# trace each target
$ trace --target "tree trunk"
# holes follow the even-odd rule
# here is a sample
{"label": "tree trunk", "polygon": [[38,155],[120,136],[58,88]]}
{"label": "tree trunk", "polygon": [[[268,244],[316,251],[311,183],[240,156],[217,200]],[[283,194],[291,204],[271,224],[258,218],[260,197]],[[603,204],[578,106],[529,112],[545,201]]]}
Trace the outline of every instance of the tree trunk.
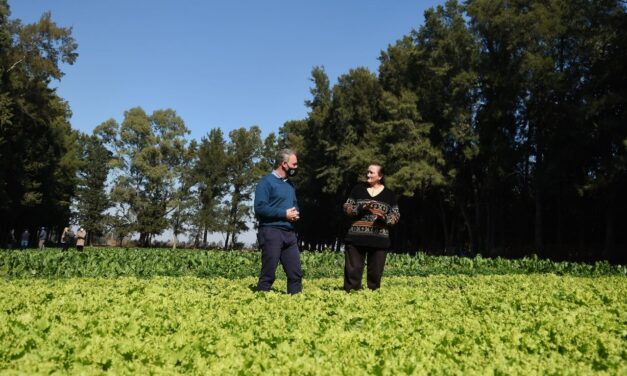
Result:
{"label": "tree trunk", "polygon": [[615,234],[614,227],[615,217],[615,213],[616,191],[612,185],[610,191],[607,197],[607,206],[605,218],[605,235],[604,246],[602,255],[603,259],[607,260],[613,254],[615,246]]}
{"label": "tree trunk", "polygon": [[460,203],[460,209],[464,222],[466,228],[468,233],[469,248],[471,254],[476,254],[477,250],[475,236],[472,224],[471,223],[466,209],[464,206],[464,204]]}
{"label": "tree trunk", "polygon": [[543,223],[542,202],[542,198],[541,191],[537,185],[536,190],[534,197],[535,209],[534,234],[534,240],[536,253],[543,254]]}
{"label": "tree trunk", "polygon": [[561,258],[563,257],[562,252],[563,246],[562,225],[563,221],[562,214],[562,203],[561,186],[558,191],[559,193],[557,197],[556,210],[556,229],[555,250],[551,253],[556,254]]}
{"label": "tree trunk", "polygon": [[235,248],[237,244],[237,232],[234,231],[231,236],[231,249],[235,249]]}
{"label": "tree trunk", "polygon": [[[479,254],[482,250],[482,248],[485,248],[485,243],[483,239],[481,239],[481,224],[482,222],[481,207],[479,195],[479,188],[474,183],[473,191],[474,205],[475,211],[474,209],[475,221],[475,233],[476,237],[475,239],[476,249],[474,254]],[[476,182],[476,177],[473,173],[473,182]],[[483,249],[484,253],[486,251]]]}
{"label": "tree trunk", "polygon": [[494,249],[494,229],[493,225],[494,221],[493,216],[492,201],[493,200],[489,198],[486,204],[486,213],[485,217],[486,221],[486,230],[485,228],[486,233],[485,238],[486,244],[486,248],[488,255],[492,256]]}
{"label": "tree trunk", "polygon": [[543,217],[543,202],[544,198],[543,191],[545,185],[544,180],[545,176],[544,172],[543,153],[544,149],[543,142],[543,135],[540,127],[534,127],[535,143],[535,157],[536,167],[533,179],[535,207],[534,240],[536,252],[541,255],[544,253]]}
{"label": "tree trunk", "polygon": [[193,247],[194,249],[199,248],[199,237],[200,239],[199,231],[197,231],[194,236],[193,245]]}
{"label": "tree trunk", "polygon": [[444,239],[444,254],[448,254],[448,251],[450,239],[450,234],[449,234],[445,209],[442,203],[443,201],[443,197],[438,203],[438,207],[440,214],[441,223]]}
{"label": "tree trunk", "polygon": [[228,250],[229,244],[229,239],[231,234],[230,231],[227,231],[226,233],[226,237],[224,247],[223,249],[226,250]]}

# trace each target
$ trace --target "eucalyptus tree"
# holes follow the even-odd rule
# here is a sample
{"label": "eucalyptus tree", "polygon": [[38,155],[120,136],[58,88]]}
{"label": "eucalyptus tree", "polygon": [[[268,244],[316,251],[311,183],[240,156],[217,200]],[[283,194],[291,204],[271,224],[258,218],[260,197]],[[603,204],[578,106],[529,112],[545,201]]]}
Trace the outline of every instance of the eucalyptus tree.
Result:
{"label": "eucalyptus tree", "polygon": [[107,216],[106,212],[111,206],[109,198],[107,193],[106,184],[110,169],[110,164],[112,157],[112,152],[106,148],[103,140],[96,133],[91,135],[81,135],[78,141],[80,149],[80,166],[78,172],[76,199],[76,220],[80,225],[88,230],[88,235],[87,244],[91,246],[94,236],[98,237],[104,234],[107,221]]}
{"label": "eucalyptus tree", "polygon": [[271,132],[263,141],[263,144],[261,152],[260,158],[257,164],[257,169],[259,174],[263,174],[269,171],[274,167],[276,155],[279,149],[279,141],[275,133]]}
{"label": "eucalyptus tree", "polygon": [[248,129],[240,128],[233,130],[229,133],[229,141],[226,146],[226,172],[228,188],[228,193],[223,208],[223,214],[226,221],[224,230],[226,235],[224,246],[225,249],[233,248],[237,243],[237,235],[243,231],[248,230],[248,222],[252,215],[250,203],[256,182],[266,171],[262,171],[259,163],[261,159],[264,146],[262,141],[260,127],[253,126]]}
{"label": "eucalyptus tree", "polygon": [[189,145],[184,151],[181,165],[179,169],[180,171],[179,180],[175,187],[174,193],[172,199],[168,204],[169,217],[168,217],[170,228],[172,232],[172,248],[176,249],[178,242],[178,235],[186,233],[194,228],[193,226],[195,214],[195,205],[198,200],[194,196],[194,187],[198,184],[195,178],[194,167],[196,162],[198,145],[196,141],[192,140]]}
{"label": "eucalyptus tree", "polygon": [[[311,109],[306,119],[286,122],[280,132],[282,144],[302,149],[298,156],[302,171],[296,179],[302,196],[301,238],[307,248],[317,248],[320,243],[333,243],[342,233],[340,206],[347,189],[359,179],[359,170],[375,158],[387,166],[387,184],[403,195],[399,203],[404,214],[400,226],[403,248],[431,250],[485,252],[490,255],[520,256],[532,252],[554,257],[616,258],[616,248],[627,241],[617,230],[624,221],[618,214],[627,204],[623,192],[627,183],[627,144],[625,76],[627,19],[624,1],[511,1],[469,0],[462,3],[453,0],[425,12],[425,24],[404,36],[382,53],[378,77],[360,67],[340,76],[332,89],[322,67],[312,69],[312,98],[305,103]],[[604,255],[591,253],[603,241]]]}
{"label": "eucalyptus tree", "polygon": [[585,79],[581,89],[581,101],[584,111],[578,112],[583,126],[577,130],[578,141],[576,153],[590,156],[582,163],[581,174],[576,186],[579,196],[589,202],[595,202],[594,209],[602,209],[599,216],[587,215],[588,221],[583,223],[576,233],[580,234],[588,228],[593,227],[595,222],[602,224],[603,230],[599,231],[604,246],[594,256],[627,263],[627,257],[624,251],[627,240],[624,231],[619,230],[625,227],[625,218],[623,214],[627,209],[627,200],[624,193],[627,188],[627,5],[625,1],[614,0],[610,1],[568,4],[570,11],[567,17],[572,34],[582,36],[575,45],[581,65],[580,71]]}
{"label": "eucalyptus tree", "polygon": [[[327,77],[322,68],[316,67],[312,70],[312,80],[315,86],[311,89],[312,97],[306,104],[311,108],[305,131],[307,154],[302,157],[306,175],[300,179],[311,188],[301,194],[304,198],[303,221],[302,226],[308,225],[312,226],[311,235],[318,240],[309,242],[307,246],[317,248],[321,245],[339,250],[346,223],[341,209],[342,204],[363,168],[362,148],[366,131],[379,116],[382,90],[374,74],[365,68],[352,69],[346,74],[340,76],[336,85],[331,88]],[[371,156],[379,158],[375,150],[370,150]]]}
{"label": "eucalyptus tree", "polygon": [[70,113],[69,105],[50,86],[51,80],[60,80],[63,75],[61,64],[73,64],[77,57],[77,44],[73,38],[71,29],[58,26],[52,19],[50,13],[44,13],[36,23],[24,24],[18,19],[9,19],[10,13],[7,1],[1,0],[0,5],[0,163],[3,167],[0,171],[0,230],[4,235],[9,227],[33,227],[40,225],[59,227],[67,223],[70,215],[70,203],[74,193],[76,172],[78,165],[78,151],[76,145],[77,132],[72,130],[69,123]]}
{"label": "eucalyptus tree", "polygon": [[[439,218],[445,249],[468,246],[474,254],[478,249],[478,229],[480,222],[474,213],[479,210],[477,177],[481,170],[474,162],[479,152],[477,128],[473,121],[477,95],[477,65],[479,46],[466,24],[462,6],[454,1],[448,1],[445,6],[439,6],[426,11],[424,24],[389,47],[380,56],[379,77],[384,88],[407,101],[413,96],[417,114],[424,125],[431,124],[428,133],[424,133],[431,141],[438,154],[430,165],[438,171],[432,180],[435,184],[421,184],[422,193],[428,188],[428,200],[438,202],[434,206]],[[407,218],[401,226],[425,227],[416,220],[419,215]],[[459,223],[463,223],[466,235],[460,235]],[[410,201],[421,200],[417,197]]]}
{"label": "eucalyptus tree", "polygon": [[310,80],[313,85],[310,90],[311,98],[305,101],[305,105],[310,109],[306,119],[286,122],[279,131],[281,145],[297,151],[299,163],[299,174],[293,178],[297,189],[301,218],[296,225],[300,238],[303,243],[304,248],[314,250],[322,249],[332,245],[335,240],[335,228],[333,222],[328,220],[321,221],[320,218],[332,218],[328,210],[334,211],[333,205],[337,200],[334,193],[325,190],[326,170],[336,162],[330,158],[330,153],[336,140],[330,138],[328,130],[328,116],[331,104],[332,94],[329,79],[323,67],[317,66],[312,69]]}
{"label": "eucalyptus tree", "polygon": [[[472,30],[482,42],[480,63],[481,95],[477,119],[482,135],[482,151],[488,167],[486,183],[491,196],[508,198],[498,206],[520,214],[516,218],[533,218],[534,249],[542,255],[561,257],[576,247],[583,250],[598,241],[604,227],[606,250],[612,249],[615,210],[622,202],[615,193],[625,187],[624,151],[620,142],[624,136],[625,102],[625,3],[620,1],[594,2],[554,0],[529,4],[503,1],[474,0],[468,2],[468,13]],[[604,215],[599,215],[589,207],[603,208]],[[524,195],[529,195],[533,205],[525,205]],[[520,204],[517,208],[505,204],[518,200]],[[518,237],[502,233],[501,238],[509,237],[511,241]],[[533,208],[531,217],[527,213],[527,207]],[[580,238],[578,247],[572,240]]]}
{"label": "eucalyptus tree", "polygon": [[224,138],[223,133],[219,128],[214,128],[206,136],[201,139],[193,169],[193,178],[196,185],[196,195],[197,199],[194,222],[197,236],[202,236],[202,243],[203,247],[207,247],[207,239],[208,233],[219,232],[223,231],[225,222],[220,212],[220,206],[228,188],[226,142]]}
{"label": "eucalyptus tree", "polygon": [[365,68],[353,69],[338,78],[338,83],[330,89],[328,78],[321,68],[315,67],[312,72],[312,80],[315,86],[311,90],[313,98],[305,103],[312,109],[307,120],[286,123],[281,131],[292,144],[302,144],[305,150],[299,156],[303,173],[296,178],[297,185],[302,186],[303,222],[299,229],[303,234],[303,241],[306,248],[319,249],[320,245],[340,247],[346,224],[341,208],[350,188],[363,178],[363,173],[370,162],[379,162],[386,165],[388,184],[403,195],[412,196],[419,187],[442,184],[442,176],[437,167],[442,158],[437,149],[433,148],[429,138],[430,124],[423,122],[418,112],[414,95],[406,90],[398,95],[384,90],[376,76]]}
{"label": "eucalyptus tree", "polygon": [[176,207],[177,193],[188,163],[187,141],[185,137],[189,132],[181,118],[177,116],[175,111],[170,109],[154,111],[150,116],[142,108],[136,107],[125,112],[123,122],[119,125],[113,120],[103,123],[101,131],[112,135],[111,139],[114,150],[115,168],[111,198],[116,205],[116,209],[130,225],[130,231],[139,233],[139,243],[149,247],[152,236],[160,234],[168,227],[168,216]]}

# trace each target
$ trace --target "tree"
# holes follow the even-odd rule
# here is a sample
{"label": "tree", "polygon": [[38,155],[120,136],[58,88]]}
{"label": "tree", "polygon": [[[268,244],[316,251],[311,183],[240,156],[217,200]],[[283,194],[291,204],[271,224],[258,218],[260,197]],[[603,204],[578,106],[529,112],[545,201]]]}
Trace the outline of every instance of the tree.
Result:
{"label": "tree", "polygon": [[73,64],[77,57],[76,51],[77,45],[71,35],[71,28],[59,27],[53,22],[49,13],[45,13],[37,23],[23,25],[20,20],[10,20],[7,1],[1,0],[0,5],[0,162],[3,168],[0,172],[0,229],[5,235],[9,227],[21,228],[26,227],[34,228],[41,225],[51,228],[61,228],[67,224],[70,216],[70,203],[74,192],[78,162],[78,153],[76,143],[77,133],[72,130],[68,121],[70,114],[69,106],[48,86],[52,80],[60,80],[63,74],[60,68],[60,63]]}
{"label": "tree", "polygon": [[224,221],[219,212],[220,204],[227,191],[228,187],[227,171],[228,165],[226,150],[226,142],[220,129],[214,128],[209,133],[207,137],[203,137],[198,150],[197,159],[193,169],[193,179],[197,186],[197,208],[194,222],[195,222],[198,229],[197,234],[202,236],[202,243],[203,247],[207,247],[207,233],[223,231]]}
{"label": "tree", "polygon": [[305,105],[310,109],[307,119],[290,121],[286,122],[279,132],[281,146],[295,150],[298,154],[299,168],[299,174],[293,178],[297,191],[301,219],[295,224],[300,238],[306,249],[315,250],[320,250],[334,245],[337,222],[327,214],[330,209],[333,213],[333,203],[337,200],[332,192],[324,192],[324,174],[327,168],[334,163],[329,151],[333,149],[335,141],[331,139],[328,130],[328,119],[332,96],[329,80],[323,67],[313,67],[311,74],[311,79],[313,86],[310,90],[312,98],[305,101]]}
{"label": "tree", "polygon": [[170,211],[169,222],[173,235],[173,249],[176,249],[178,241],[178,235],[185,233],[188,229],[188,225],[192,223],[194,216],[193,206],[196,200],[192,193],[193,188],[196,184],[193,168],[197,151],[197,144],[193,139],[184,155],[181,168],[180,181],[176,186],[173,197],[169,205]]}
{"label": "tree", "polygon": [[[627,113],[627,13],[624,1],[606,1],[587,4],[573,4],[570,8],[572,13],[578,13],[579,17],[566,16],[575,25],[570,27],[576,35],[585,35],[585,41],[576,44],[578,56],[585,63],[582,70],[587,80],[582,88],[583,118],[585,131],[578,133],[580,139],[578,152],[592,157],[586,159],[581,170],[583,178],[577,181],[578,194],[587,198],[594,197],[604,212],[599,221],[604,224],[603,241],[603,249],[599,251],[601,258],[620,260],[616,255],[621,255],[617,242],[619,235],[618,229],[624,226],[623,212],[627,209],[627,201],[621,192],[627,191]],[[595,25],[591,29],[588,25]]]}
{"label": "tree", "polygon": [[224,249],[236,246],[238,233],[248,230],[246,221],[251,215],[250,201],[251,201],[254,185],[263,173],[260,169],[259,161],[262,155],[263,145],[261,138],[261,131],[257,126],[253,126],[249,129],[241,128],[233,130],[229,134],[230,141],[226,146],[227,168],[227,174],[230,198],[225,202],[224,211],[226,222],[225,227],[226,237]]}
{"label": "tree", "polygon": [[136,107],[125,112],[124,120],[119,127],[115,121],[106,122],[99,131],[110,135],[115,150],[116,170],[117,174],[114,180],[111,198],[116,203],[118,212],[127,216],[126,220],[131,224],[131,232],[138,232],[140,236],[139,240],[142,245],[149,246],[152,236],[159,234],[168,227],[168,216],[175,206],[171,205],[175,199],[179,184],[185,171],[187,151],[187,142],[184,136],[189,132],[181,118],[172,110],[158,110],[149,116],[140,108]]}
{"label": "tree", "polygon": [[95,134],[90,136],[86,135],[82,135],[79,139],[79,143],[81,147],[81,165],[78,172],[77,197],[76,201],[77,219],[80,225],[88,230],[88,235],[87,244],[91,245],[94,236],[98,237],[104,234],[106,221],[105,218],[105,212],[110,206],[110,202],[106,190],[106,183],[109,172],[112,153],[105,146],[102,140]]}
{"label": "tree", "polygon": [[[439,174],[434,176],[435,185],[421,184],[423,194],[405,202],[408,208],[424,207],[423,199],[438,202],[434,206],[440,220],[444,249],[467,248],[474,254],[478,249],[478,222],[472,212],[478,209],[476,177],[478,173],[474,162],[479,152],[477,128],[473,121],[477,95],[477,69],[479,46],[467,27],[462,8],[456,1],[448,1],[446,5],[425,11],[425,22],[421,28],[404,37],[381,54],[379,74],[383,87],[400,97],[414,96],[419,118],[425,124],[432,124],[428,136],[434,148],[438,150],[437,154],[433,154],[431,166],[437,169]],[[429,221],[420,217],[407,218],[399,226],[405,233],[420,233]],[[411,158],[410,161],[420,162],[423,158]],[[458,226],[464,224],[466,236]],[[414,177],[411,181],[420,181]],[[412,230],[404,228],[411,226]]]}

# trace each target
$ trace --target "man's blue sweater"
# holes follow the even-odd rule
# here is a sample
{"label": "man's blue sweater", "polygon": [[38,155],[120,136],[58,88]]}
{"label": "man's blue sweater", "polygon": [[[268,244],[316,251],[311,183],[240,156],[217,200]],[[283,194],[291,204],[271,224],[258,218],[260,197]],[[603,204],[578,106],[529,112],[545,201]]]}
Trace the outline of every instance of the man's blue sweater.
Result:
{"label": "man's blue sweater", "polygon": [[271,173],[262,178],[257,185],[255,193],[254,206],[255,214],[259,221],[260,226],[269,226],[279,228],[286,230],[293,230],[293,224],[287,220],[286,215],[287,209],[294,207],[298,209],[297,201],[294,187],[291,181],[282,179]]}

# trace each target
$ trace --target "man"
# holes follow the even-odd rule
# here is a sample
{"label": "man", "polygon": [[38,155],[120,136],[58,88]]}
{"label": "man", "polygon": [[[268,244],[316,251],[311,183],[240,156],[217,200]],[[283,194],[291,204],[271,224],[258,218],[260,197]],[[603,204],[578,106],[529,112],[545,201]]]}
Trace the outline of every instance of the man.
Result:
{"label": "man", "polygon": [[38,236],[38,241],[39,239],[38,246],[39,250],[43,250],[44,248],[47,235],[47,233],[45,229],[45,227],[41,227]]}
{"label": "man", "polygon": [[24,229],[24,230],[21,235],[20,249],[23,250],[27,248],[29,244],[30,234],[28,230],[29,229]]}
{"label": "man", "polygon": [[302,289],[302,274],[299,250],[293,224],[300,219],[294,185],[288,178],[295,175],[298,167],[297,157],[294,151],[287,149],[282,149],[277,154],[274,170],[260,180],[256,187],[254,205],[255,214],[259,222],[258,243],[262,253],[262,267],[257,287],[258,291],[269,291],[274,283],[276,270],[280,261],[287,276],[287,293],[292,294],[300,293]]}

